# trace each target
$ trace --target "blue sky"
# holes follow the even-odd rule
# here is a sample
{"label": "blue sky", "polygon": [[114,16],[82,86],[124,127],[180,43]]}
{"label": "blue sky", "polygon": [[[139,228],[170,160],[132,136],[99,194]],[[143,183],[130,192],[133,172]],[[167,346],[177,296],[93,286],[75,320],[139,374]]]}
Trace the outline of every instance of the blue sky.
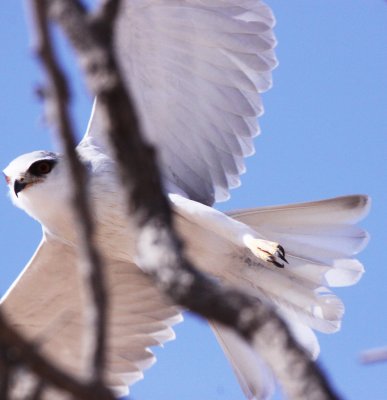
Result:
{"label": "blue sky", "polygon": [[[366,267],[366,273],[360,283],[353,287],[336,290],[344,301],[347,307],[342,330],[334,335],[319,335],[322,351],[320,361],[337,388],[346,398],[382,400],[387,398],[387,363],[371,366],[361,366],[358,360],[360,352],[371,347],[387,345],[387,266],[385,252],[387,241],[386,219],[387,215],[387,136],[387,3],[381,0],[287,0],[268,0],[277,18],[278,57],[281,64],[274,73],[274,88],[263,96],[266,112],[261,120],[262,134],[256,141],[256,155],[247,161],[248,171],[242,180],[242,187],[232,192],[232,200],[218,206],[221,210],[312,200],[353,193],[367,193],[374,199],[371,214],[362,224],[371,234],[371,243],[359,257]],[[15,0],[1,4],[0,46],[0,79],[2,94],[0,101],[0,166],[4,167],[19,154],[38,149],[51,149],[54,145],[41,117],[41,108],[34,94],[41,75],[31,53],[21,4]],[[206,324],[195,317],[187,316],[185,323],[177,327],[177,340],[158,350],[158,363],[146,373],[146,379],[133,387],[132,398],[138,400],[184,399],[189,400],[236,400],[244,398],[227,363]],[[0,293],[4,292],[32,254],[40,239],[40,227],[26,215],[12,206],[7,196],[5,182],[0,191],[1,224],[0,229],[0,248],[2,259],[0,270]],[[81,93],[82,84],[75,74],[72,61],[67,57],[67,64],[75,82],[75,111],[80,137],[87,123],[89,102]]]}

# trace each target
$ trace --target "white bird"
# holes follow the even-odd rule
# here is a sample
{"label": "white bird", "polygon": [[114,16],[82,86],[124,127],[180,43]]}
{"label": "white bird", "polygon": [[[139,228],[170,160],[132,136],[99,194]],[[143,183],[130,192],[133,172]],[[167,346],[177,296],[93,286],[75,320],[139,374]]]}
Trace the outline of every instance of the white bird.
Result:
{"label": "white bird", "polygon": [[[172,204],[178,231],[186,242],[188,257],[202,270],[253,295],[266,299],[273,304],[288,323],[295,336],[313,357],[317,357],[319,346],[313,330],[330,333],[339,330],[344,308],[342,302],[329,290],[328,286],[345,286],[355,284],[364,272],[361,263],[352,257],[367,244],[367,234],[355,225],[368,211],[369,201],[366,196],[356,195],[316,202],[245,210],[224,214],[211,207],[215,201],[227,200],[230,188],[240,185],[239,175],[245,171],[244,157],[254,153],[253,139],[259,132],[257,118],[263,112],[260,94],[271,86],[271,72],[277,63],[275,55],[274,19],[271,10],[260,0],[133,0],[123,2],[116,31],[116,50],[121,67],[132,89],[147,140],[157,146],[165,189]],[[82,373],[82,299],[77,269],[77,239],[74,214],[70,204],[71,186],[64,156],[52,152],[39,151],[17,157],[4,171],[13,203],[42,224],[43,239],[32,259],[2,299],[0,306],[12,323],[28,337],[38,341],[43,352],[71,373]],[[90,193],[97,232],[97,242],[103,254],[110,301],[108,332],[107,382],[119,396],[128,393],[128,387],[143,377],[143,371],[154,363],[155,359],[149,348],[175,338],[171,327],[182,319],[180,311],[164,297],[135,263],[135,237],[128,217],[122,188],[104,136],[104,123],[96,101],[88,129],[77,150],[88,171]],[[247,399],[263,399],[269,397],[272,389],[270,374],[263,378],[264,366],[258,355],[229,330],[212,322],[212,327],[232,365]]]}

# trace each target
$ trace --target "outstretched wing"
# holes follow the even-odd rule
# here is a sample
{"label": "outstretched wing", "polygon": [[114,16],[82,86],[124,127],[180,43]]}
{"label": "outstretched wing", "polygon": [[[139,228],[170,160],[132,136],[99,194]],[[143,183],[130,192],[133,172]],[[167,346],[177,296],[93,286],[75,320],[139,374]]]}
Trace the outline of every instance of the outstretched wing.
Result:
{"label": "outstretched wing", "polygon": [[[134,0],[123,2],[115,34],[117,54],[123,73],[133,93],[147,139],[158,147],[163,175],[167,189],[171,192],[177,192],[197,201],[210,205],[215,201],[226,200],[229,196],[229,189],[240,185],[239,175],[245,171],[244,157],[254,153],[253,139],[259,132],[257,118],[263,111],[260,94],[271,86],[271,72],[277,63],[273,49],[276,43],[272,29],[274,21],[271,11],[263,2],[256,0]],[[92,139],[103,146],[103,121],[96,102],[84,144]]]}
{"label": "outstretched wing", "polygon": [[[82,336],[85,321],[75,254],[72,247],[44,238],[34,256],[19,277],[1,300],[0,307],[11,323],[29,338],[35,341],[44,353],[56,363],[70,372],[82,375]],[[119,396],[128,394],[128,386],[143,377],[142,371],[151,366],[156,360],[149,347],[161,344],[175,337],[171,326],[183,319],[178,310],[169,303],[135,264],[111,261],[104,266],[109,294],[109,312],[107,354],[107,382]]]}

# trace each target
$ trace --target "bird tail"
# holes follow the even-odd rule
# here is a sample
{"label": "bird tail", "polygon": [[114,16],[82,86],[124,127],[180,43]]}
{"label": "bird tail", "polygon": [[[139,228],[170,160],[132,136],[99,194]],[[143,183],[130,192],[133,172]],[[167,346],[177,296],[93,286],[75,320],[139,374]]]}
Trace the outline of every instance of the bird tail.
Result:
{"label": "bird tail", "polygon": [[[319,344],[312,329],[327,333],[335,332],[339,329],[344,310],[341,300],[330,291],[328,287],[348,286],[357,283],[364,271],[362,264],[352,257],[366,246],[369,235],[356,225],[368,212],[370,203],[368,196],[354,195],[320,201],[280,206],[250,209],[232,212],[227,215],[249,226],[265,239],[280,243],[285,249],[288,262],[283,269],[260,262],[255,262],[250,259],[242,265],[235,265],[226,271],[228,281],[253,295],[269,300],[286,321],[295,337],[314,359],[319,351]],[[272,380],[262,379],[262,372],[266,370],[260,359],[243,343],[241,339],[222,326],[212,323],[212,328],[231,363],[243,390],[248,398],[260,400],[269,397],[273,387]]]}
{"label": "bird tail", "polygon": [[270,398],[274,391],[274,380],[273,376],[257,353],[252,351],[246,342],[239,337],[233,330],[223,326],[214,322],[209,323],[222,349],[229,361],[244,393],[248,400],[265,400]]}

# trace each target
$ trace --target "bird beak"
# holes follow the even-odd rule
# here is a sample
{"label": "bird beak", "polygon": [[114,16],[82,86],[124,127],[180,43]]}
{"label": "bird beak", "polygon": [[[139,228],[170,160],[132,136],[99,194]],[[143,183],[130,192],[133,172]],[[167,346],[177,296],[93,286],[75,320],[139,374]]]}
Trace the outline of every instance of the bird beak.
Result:
{"label": "bird beak", "polygon": [[14,183],[14,190],[16,197],[18,197],[18,193],[22,191],[27,185],[27,183],[26,182],[22,182],[18,180],[15,180]]}

